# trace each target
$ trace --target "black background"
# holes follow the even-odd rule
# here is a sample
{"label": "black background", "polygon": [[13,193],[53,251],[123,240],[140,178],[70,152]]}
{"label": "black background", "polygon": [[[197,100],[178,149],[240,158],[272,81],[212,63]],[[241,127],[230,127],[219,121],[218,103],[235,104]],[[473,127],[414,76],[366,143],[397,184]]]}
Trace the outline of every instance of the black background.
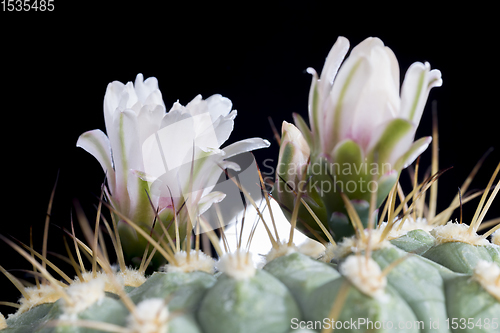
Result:
{"label": "black background", "polygon": [[[498,26],[493,22],[493,8],[438,8],[420,2],[408,7],[382,7],[378,5],[352,4],[310,1],[301,4],[288,2],[259,3],[255,2],[171,5],[133,1],[108,2],[104,8],[100,2],[55,1],[55,12],[0,12],[1,42],[0,64],[2,184],[0,233],[29,242],[29,226],[33,226],[36,248],[40,249],[47,203],[58,172],[59,176],[51,222],[68,228],[72,198],[79,198],[90,216],[104,175],[97,161],[90,155],[75,146],[78,136],[85,131],[97,128],[104,129],[102,102],[107,84],[114,80],[133,81],[137,73],[157,77],[167,109],[176,99],[185,105],[198,94],[207,97],[217,92],[231,99],[238,112],[230,142],[256,136],[265,138],[272,142],[270,149],[256,152],[256,159],[261,162],[267,158],[276,159],[278,151],[267,117],[271,116],[279,129],[283,120],[292,121],[292,111],[307,116],[307,99],[311,76],[304,71],[309,66],[321,71],[325,57],[339,34],[347,37],[353,46],[369,36],[380,37],[395,53],[400,63],[401,79],[409,65],[415,61],[429,61],[432,67],[442,70],[443,86],[432,90],[429,100],[437,100],[440,135],[440,163],[442,168],[453,166],[441,179],[439,209],[445,209],[476,162],[489,147],[498,147]],[[30,267],[12,249],[0,244],[0,264],[9,269]],[[494,151],[472,185],[484,189],[499,159],[499,151]],[[5,277],[0,276],[0,300],[14,301],[18,294]],[[429,135],[432,129],[429,102],[416,137]],[[58,251],[61,237],[57,229],[51,228],[49,248]],[[464,206],[465,222],[472,217],[477,202]],[[487,218],[500,216],[498,198]],[[423,157],[423,165],[429,165],[428,151]]]}

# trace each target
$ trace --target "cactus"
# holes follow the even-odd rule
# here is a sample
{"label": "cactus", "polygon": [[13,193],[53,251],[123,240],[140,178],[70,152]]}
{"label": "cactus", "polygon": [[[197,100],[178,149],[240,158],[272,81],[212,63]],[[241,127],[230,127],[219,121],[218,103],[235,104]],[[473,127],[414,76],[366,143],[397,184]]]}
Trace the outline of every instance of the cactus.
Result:
{"label": "cactus", "polygon": [[[413,124],[402,149],[399,145],[396,167],[388,174],[368,175],[381,187],[362,196],[339,192],[334,198],[301,186],[315,179],[305,172],[309,163],[317,163],[321,154],[313,140],[326,140],[321,132],[310,132],[301,118],[296,116],[297,127],[284,122],[281,140],[277,182],[290,182],[291,187],[274,187],[289,192],[276,194],[291,224],[288,240],[275,232],[275,219],[265,221],[261,208],[240,180],[231,178],[258,214],[268,233],[272,246],[263,266],[255,265],[250,250],[252,239],[243,247],[240,234],[236,249],[230,249],[222,227],[218,233],[209,225],[203,212],[213,203],[218,217],[222,219],[217,203],[224,196],[207,185],[210,172],[216,173],[209,163],[236,170],[239,166],[225,159],[229,155],[266,146],[265,140],[253,139],[219,151],[219,140],[212,158],[202,155],[208,148],[190,150],[192,164],[181,182],[196,198],[159,191],[158,172],[147,163],[159,163],[153,156],[139,164],[125,148],[119,157],[120,146],[108,142],[104,133],[95,131],[84,134],[77,143],[97,157],[108,176],[108,187],[103,186],[95,227],[91,225],[81,207],[75,201],[75,213],[86,241],[82,241],[73,230],[63,230],[74,246],[67,245],[67,258],[77,275],[73,278],[51,262],[45,248],[40,255],[34,247],[0,237],[32,265],[35,285],[27,286],[0,265],[0,270],[22,294],[16,312],[6,317],[0,314],[0,332],[36,333],[67,332],[174,333],[307,333],[316,332],[499,333],[500,326],[500,224],[480,236],[478,232],[486,214],[500,188],[500,183],[493,185],[500,170],[499,163],[484,192],[473,219],[468,224],[450,221],[452,211],[482,193],[456,197],[448,208],[439,213],[425,209],[424,195],[431,189],[431,205],[435,206],[436,180],[442,173],[433,168],[433,175],[420,183],[415,172],[413,189],[406,195],[398,185],[398,175],[402,167],[429,143],[428,139],[411,143],[419,116],[415,115],[400,123]],[[149,120],[163,117],[164,108],[155,80],[143,81],[139,75],[134,86],[114,83],[107,90],[119,89],[125,98],[114,120],[106,120],[111,141],[124,141],[126,136],[111,125],[134,119],[133,111]],[[225,141],[232,128],[231,104],[217,95],[205,102],[219,104],[217,121],[208,123],[226,134],[216,138]],[[312,94],[314,116],[315,94],[324,94],[331,88],[322,79],[332,83],[337,69],[332,69],[333,53],[320,80],[314,75]],[[412,70],[418,72],[426,89],[439,84],[437,72],[430,72],[427,65],[416,65]],[[206,106],[199,96],[186,110],[178,104],[171,114],[190,118]],[[99,232],[100,227],[106,228],[118,262],[115,266],[110,261]],[[294,244],[294,231],[297,226],[316,238],[301,246]],[[380,164],[383,155],[394,148],[380,144],[370,158]],[[359,143],[346,141],[335,151],[343,150],[347,159]],[[423,92],[412,104],[416,113],[420,112],[427,95]],[[332,52],[346,53],[345,39],[340,39]],[[154,261],[167,263],[151,274],[146,273]],[[101,208],[109,209],[111,222],[101,216]],[[379,40],[371,39],[364,43],[381,48]],[[119,130],[137,130],[132,122]],[[268,206],[272,197],[264,190],[264,201]],[[125,146],[138,149],[139,143],[132,141]],[[377,215],[382,199],[386,199],[382,212]],[[465,192],[470,182],[469,178],[461,188]],[[411,75],[405,89],[414,84]],[[313,116],[313,131],[318,125]],[[201,154],[198,162],[191,156]],[[211,249],[202,238],[211,241]],[[85,265],[84,256],[91,262]],[[212,248],[217,255],[209,255]]]}

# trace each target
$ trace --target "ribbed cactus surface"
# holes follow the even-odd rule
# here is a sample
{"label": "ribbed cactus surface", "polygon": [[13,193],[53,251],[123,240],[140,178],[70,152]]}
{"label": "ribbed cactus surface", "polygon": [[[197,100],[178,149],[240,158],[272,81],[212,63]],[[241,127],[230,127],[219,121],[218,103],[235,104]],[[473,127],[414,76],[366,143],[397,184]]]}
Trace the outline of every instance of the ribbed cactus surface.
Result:
{"label": "ribbed cactus surface", "polygon": [[[36,305],[22,313],[10,316],[5,322],[3,332],[166,332],[173,333],[202,332],[241,333],[262,332],[270,333],[307,332],[320,332],[333,328],[338,332],[444,332],[499,332],[500,300],[500,246],[486,241],[483,246],[457,242],[432,245],[420,255],[410,254],[404,249],[422,249],[422,244],[437,243],[432,235],[422,230],[415,230],[395,239],[374,242],[370,257],[364,251],[354,254],[340,244],[336,247],[333,261],[329,262],[328,253],[317,259],[298,252],[294,246],[287,253],[268,262],[260,269],[255,268],[249,256],[243,252],[225,256],[215,265],[220,268],[215,274],[202,271],[183,272],[179,271],[155,272],[137,287],[124,286],[123,295],[106,291],[109,278],[102,274],[85,282],[75,282],[61,291],[66,295],[56,301]],[[377,230],[372,235],[375,240]]]}

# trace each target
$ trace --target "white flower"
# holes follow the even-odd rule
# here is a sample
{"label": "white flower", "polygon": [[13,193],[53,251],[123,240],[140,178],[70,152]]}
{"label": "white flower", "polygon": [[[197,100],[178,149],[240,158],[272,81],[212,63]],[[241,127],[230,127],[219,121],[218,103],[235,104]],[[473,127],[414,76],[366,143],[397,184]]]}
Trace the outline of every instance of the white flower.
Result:
{"label": "white flower", "polygon": [[407,71],[400,92],[399,81],[399,66],[394,53],[377,38],[368,38],[352,49],[351,54],[342,62],[349,48],[349,42],[345,37],[339,37],[329,54],[319,79],[313,68],[307,69],[313,76],[309,102],[309,115],[314,143],[314,151],[330,158],[334,156],[336,148],[347,140],[352,140],[359,146],[366,156],[375,152],[379,154],[379,158],[397,168],[406,166],[428,146],[430,138],[419,140],[412,146],[414,136],[422,114],[430,89],[442,85],[440,70],[430,70],[429,63],[414,62]]}
{"label": "white flower", "polygon": [[94,130],[83,133],[76,144],[90,153],[98,160],[106,174],[109,190],[108,195],[113,207],[135,222],[146,226],[151,225],[154,219],[154,211],[149,202],[148,193],[154,205],[166,216],[173,213],[172,202],[177,210],[185,203],[186,195],[191,197],[189,209],[200,214],[213,203],[223,199],[224,194],[219,192],[210,193],[222,171],[221,167],[239,169],[236,164],[224,161],[229,157],[256,149],[269,146],[269,141],[258,138],[246,139],[221,148],[232,132],[236,111],[231,111],[232,105],[230,100],[219,95],[214,95],[205,100],[199,95],[184,107],[177,102],[167,113],[157,81],[154,77],[143,80],[142,74],[138,74],[134,84],[114,81],[108,85],[104,100],[104,113],[107,135],[100,130]]}
{"label": "white flower", "polygon": [[[347,38],[339,37],[329,53],[320,77],[313,68],[307,69],[313,76],[309,97],[309,127],[300,115],[294,114],[295,126],[284,123],[277,173],[278,197],[288,212],[292,210],[295,196],[284,183],[296,185],[304,172],[300,161],[310,160],[306,176],[308,186],[304,190],[303,197],[321,220],[328,224],[336,239],[351,235],[354,231],[347,219],[341,192],[347,195],[365,225],[368,217],[368,204],[372,192],[377,192],[377,207],[381,204],[394,184],[400,172],[425,150],[431,141],[431,137],[424,137],[414,142],[414,138],[430,89],[442,85],[441,74],[438,70],[430,70],[430,64],[417,62],[411,65],[407,72],[400,91],[398,62],[393,52],[378,38],[368,38],[352,49],[350,55],[344,60],[350,46]],[[299,212],[299,217],[317,232],[322,233],[309,213],[304,210]],[[306,142],[309,149],[304,148]]]}

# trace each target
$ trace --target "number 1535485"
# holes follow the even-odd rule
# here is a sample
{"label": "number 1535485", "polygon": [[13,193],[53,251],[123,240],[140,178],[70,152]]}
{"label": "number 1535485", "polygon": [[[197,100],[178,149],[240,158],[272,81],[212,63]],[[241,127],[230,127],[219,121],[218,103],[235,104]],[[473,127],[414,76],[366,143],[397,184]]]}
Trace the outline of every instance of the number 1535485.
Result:
{"label": "number 1535485", "polygon": [[12,12],[15,11],[21,12],[22,11],[54,11],[55,7],[54,4],[54,0],[3,0],[0,1],[3,11],[8,11]]}

